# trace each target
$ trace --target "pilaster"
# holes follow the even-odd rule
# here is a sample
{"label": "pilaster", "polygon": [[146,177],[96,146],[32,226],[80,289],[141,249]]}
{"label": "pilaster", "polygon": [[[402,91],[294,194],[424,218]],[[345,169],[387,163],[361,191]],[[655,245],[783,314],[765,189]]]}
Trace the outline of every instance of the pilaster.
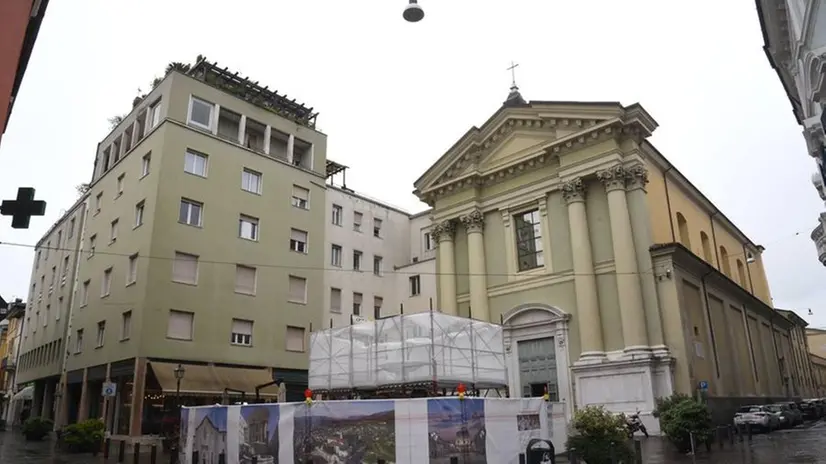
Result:
{"label": "pilaster", "polygon": [[635,248],[644,308],[648,340],[655,357],[670,357],[670,353],[665,343],[664,332],[658,294],[653,269],[653,262],[651,257],[650,248],[653,244],[649,211],[645,186],[649,183],[647,170],[641,163],[627,168],[627,199]]}
{"label": "pilaster", "polygon": [[142,435],[142,424],[143,406],[145,390],[145,382],[147,363],[146,358],[136,358],[135,363],[135,367],[133,377],[133,386],[131,402],[130,419],[130,436],[138,436]]}
{"label": "pilaster", "polygon": [[455,226],[454,220],[450,219],[442,222],[435,226],[433,230],[433,234],[438,244],[437,254],[439,271],[439,281],[440,287],[439,304],[443,313],[451,315],[458,315],[458,309],[456,291],[456,274],[454,244]]}
{"label": "pilaster", "polygon": [[271,145],[271,131],[272,129],[270,125],[265,125],[263,149],[265,154],[270,155]]}
{"label": "pilaster", "polygon": [[476,319],[490,322],[490,316],[487,291],[486,270],[484,243],[484,215],[479,209],[475,209],[468,214],[460,218],[467,235],[471,316]]}
{"label": "pilaster", "polygon": [[640,278],[626,194],[626,183],[627,171],[620,165],[616,165],[608,169],[597,171],[596,176],[604,185],[607,192],[611,233],[614,255],[614,260],[623,337],[626,353],[640,354],[649,352],[644,308],[640,283]]}
{"label": "pilaster", "polygon": [[238,143],[243,146],[246,146],[246,136],[245,138],[246,130],[246,126],[247,120],[246,115],[241,114],[238,129]]}
{"label": "pilaster", "polygon": [[291,164],[293,163],[294,157],[294,152],[295,136],[291,133],[288,138],[287,145],[287,161]]}
{"label": "pilaster", "polygon": [[567,204],[573,260],[575,291],[577,310],[577,324],[579,329],[581,344],[581,354],[578,363],[599,362],[604,359],[604,347],[598,301],[596,279],[594,268],[585,204],[586,186],[581,178],[576,178],[563,184],[562,188],[563,198]]}
{"label": "pilaster", "polygon": [[83,372],[82,383],[80,399],[80,403],[78,409],[78,421],[82,421],[88,419],[88,411],[89,409],[88,404],[89,400],[88,398],[89,394],[88,381],[88,370],[84,367]]}
{"label": "pilaster", "polygon": [[219,123],[220,111],[221,107],[217,104],[215,104],[214,110],[212,115],[212,119],[211,123],[212,127],[212,134],[217,136]]}

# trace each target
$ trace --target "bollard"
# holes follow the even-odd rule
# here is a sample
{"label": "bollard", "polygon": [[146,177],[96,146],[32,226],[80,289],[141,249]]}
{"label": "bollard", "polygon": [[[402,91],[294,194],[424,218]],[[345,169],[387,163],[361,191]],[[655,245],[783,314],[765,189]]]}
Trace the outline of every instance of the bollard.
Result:
{"label": "bollard", "polygon": [[153,444],[150,451],[150,464],[157,464],[157,445]]}
{"label": "bollard", "polygon": [[133,445],[133,464],[139,464],[140,460],[140,442],[134,442]]}
{"label": "bollard", "polygon": [[737,433],[739,440],[740,443],[743,443],[744,439],[744,437],[743,426],[738,424],[737,427]]}
{"label": "bollard", "polygon": [[526,464],[526,457],[524,453],[520,453],[518,456],[518,460],[519,464]]}
{"label": "bollard", "polygon": [[224,454],[223,452],[219,454],[218,459],[218,464],[226,464],[226,460],[225,453]]}
{"label": "bollard", "polygon": [[578,457],[574,448],[570,448],[568,452],[568,459],[570,464],[578,464]]}
{"label": "bollard", "polygon": [[377,462],[377,464],[386,464],[386,461],[383,459],[378,459]]}
{"label": "bollard", "polygon": [[635,464],[642,464],[643,462],[642,449],[640,440],[634,440],[634,460]]}
{"label": "bollard", "polygon": [[733,426],[729,425],[727,428],[727,432],[729,439],[731,445],[733,446],[735,442],[735,438],[734,435],[735,435]]}
{"label": "bollard", "polygon": [[[192,452],[192,461],[193,463],[197,463],[200,462],[199,459],[199,450],[198,452],[197,450]],[[253,464],[256,464],[257,459],[254,456],[253,459]]]}
{"label": "bollard", "polygon": [[718,442],[719,449],[723,449],[724,445],[722,435],[722,427],[718,426],[716,430],[716,438]]}
{"label": "bollard", "polygon": [[257,464],[258,459],[257,455],[253,455],[252,460],[252,464]]}
{"label": "bollard", "polygon": [[104,460],[109,458],[110,447],[111,443],[111,438],[106,438],[104,442],[103,456]]}
{"label": "bollard", "polygon": [[125,459],[125,441],[121,440],[119,443],[118,458],[117,462],[119,463],[123,463]]}

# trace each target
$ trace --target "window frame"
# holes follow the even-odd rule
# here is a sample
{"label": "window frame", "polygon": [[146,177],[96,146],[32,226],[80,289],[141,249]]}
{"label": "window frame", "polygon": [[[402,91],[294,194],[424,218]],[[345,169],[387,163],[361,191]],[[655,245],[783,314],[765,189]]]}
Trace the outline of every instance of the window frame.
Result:
{"label": "window frame", "polygon": [[410,276],[408,280],[409,284],[409,296],[413,297],[421,295],[421,277],[418,273],[417,275]]}
{"label": "window frame", "polygon": [[[230,333],[230,343],[232,346],[251,347],[253,346],[254,321],[252,320],[237,318],[232,318],[231,322]],[[249,334],[234,331],[236,321],[239,322],[249,323]],[[247,337],[246,342],[242,341],[236,341],[236,335],[243,337]]]}
{"label": "window frame", "polygon": [[[186,311],[175,309],[170,309],[168,313],[166,339],[180,341],[194,341],[195,329],[194,319],[195,313],[191,311]],[[190,326],[190,331],[189,338],[175,337],[170,335],[170,323],[172,319],[172,314],[175,313],[189,316]]]}
{"label": "window frame", "polygon": [[[343,259],[343,247],[337,244],[331,244],[331,266],[341,268]],[[338,259],[335,259],[337,255]]]}
{"label": "window frame", "polygon": [[[184,169],[184,173],[192,175],[198,177],[204,178],[208,178],[209,166],[209,157],[208,155],[189,148],[187,148],[185,152]],[[188,160],[191,155],[195,160],[199,159],[203,159],[203,173],[194,172],[196,167],[197,167],[197,163],[193,163],[193,172],[187,169]]]}
{"label": "window frame", "polygon": [[[309,232],[294,227],[290,229],[290,250],[297,253],[304,254],[309,254]],[[299,240],[293,239],[293,232],[303,233],[305,237],[304,243]],[[299,249],[300,248],[299,244],[303,244],[303,250]]]}
{"label": "window frame", "polygon": [[331,224],[341,227],[343,222],[343,207],[337,204],[333,204],[331,214]]}
{"label": "window frame", "polygon": [[[308,292],[308,280],[306,277],[290,274],[289,273],[288,280],[288,302],[299,304],[307,304]],[[299,279],[303,280],[304,284],[304,291],[303,300],[299,301],[292,298],[291,289],[291,283],[292,279]]]}
{"label": "window frame", "polygon": [[[301,210],[308,211],[310,208],[310,189],[296,184],[293,184],[292,188],[291,203],[293,207]],[[296,189],[300,189],[306,192],[306,200],[296,195]]]}
{"label": "window frame", "polygon": [[[204,130],[212,132],[215,119],[216,104],[204,99],[191,95],[190,96],[187,114],[187,125],[195,127]],[[209,122],[205,125],[192,119],[193,110],[195,105],[194,105],[196,101],[202,103],[210,108],[209,115]]]}
{"label": "window frame", "polygon": [[[241,188],[243,191],[257,195],[262,195],[262,190],[263,176],[260,172],[247,168],[243,168],[242,171]],[[257,190],[254,190],[248,187],[247,176],[253,177],[257,178]]]}
{"label": "window frame", "polygon": [[[238,237],[241,239],[250,241],[255,242],[259,242],[260,232],[260,219],[255,217],[243,214],[240,213],[238,223]],[[250,224],[251,228],[251,237],[245,237],[243,233],[244,231],[244,223]]]}
{"label": "window frame", "polygon": [[[181,197],[178,212],[178,223],[198,228],[202,228],[203,224],[203,217],[204,203],[185,197]],[[198,223],[194,224],[190,222],[192,215],[193,207],[198,207],[199,212],[198,217]],[[186,221],[181,221],[181,210],[185,203],[187,206],[187,215]]]}

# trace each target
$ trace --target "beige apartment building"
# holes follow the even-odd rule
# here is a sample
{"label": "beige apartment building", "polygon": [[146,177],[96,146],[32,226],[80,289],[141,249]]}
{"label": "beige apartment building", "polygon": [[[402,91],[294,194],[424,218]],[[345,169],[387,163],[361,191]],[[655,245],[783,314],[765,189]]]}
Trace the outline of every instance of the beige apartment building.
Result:
{"label": "beige apartment building", "polygon": [[66,351],[66,339],[67,329],[70,324],[70,311],[82,244],[83,226],[86,204],[86,196],[82,195],[47,232],[36,245],[27,306],[22,326],[22,335],[15,381],[19,385],[33,384],[32,403],[33,413],[54,419],[58,410],[54,399],[58,396],[61,373]]}
{"label": "beige apartment building", "polygon": [[577,102],[525,101],[515,87],[503,105],[481,127],[472,127],[415,182],[415,194],[431,206],[437,250],[439,308],[445,312],[505,324],[505,345],[512,396],[539,396],[547,387],[553,401],[564,403],[568,417],[575,407],[600,403],[615,411],[641,411],[650,431],[659,429],[650,415],[657,398],[679,392],[706,396],[721,421],[730,422],[732,409],[743,403],[789,397],[783,360],[789,359],[791,322],[774,311],[762,259],[763,248],[753,242],[647,140],[658,124],[639,104],[626,106],[613,102]]}
{"label": "beige apartment building", "polygon": [[[98,146],[93,176],[74,230],[80,253],[73,301],[69,310],[66,343],[55,352],[31,342],[51,366],[25,375],[36,382],[61,374],[57,423],[69,423],[91,417],[105,417],[112,434],[133,436],[160,433],[163,416],[177,413],[177,366],[185,368],[179,391],[183,404],[213,403],[227,396],[252,395],[259,386],[263,395],[276,396],[279,388],[265,385],[274,381],[286,385],[286,398],[302,398],[306,382],[308,333],[322,322],[324,304],[326,135],[316,130],[313,110],[200,57],[194,66],[173,65],[148,95],[136,97],[132,109]],[[48,284],[60,258],[51,255],[48,262],[35,264],[35,275]],[[117,387],[114,396],[104,397],[104,384]],[[38,296],[44,286],[35,279]]]}

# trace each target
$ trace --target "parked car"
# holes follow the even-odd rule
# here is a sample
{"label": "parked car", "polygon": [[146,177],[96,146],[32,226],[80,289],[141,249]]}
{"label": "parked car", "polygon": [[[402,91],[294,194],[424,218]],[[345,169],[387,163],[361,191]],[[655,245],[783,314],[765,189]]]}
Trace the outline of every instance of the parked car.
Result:
{"label": "parked car", "polygon": [[779,427],[779,417],[767,409],[767,407],[762,405],[742,406],[734,416],[734,425],[739,428],[748,427],[758,428],[764,431],[769,432]]}
{"label": "parked car", "polygon": [[798,404],[805,420],[816,420],[820,418],[820,409],[817,404],[808,400],[802,400]]}
{"label": "parked car", "polygon": [[787,405],[783,404],[771,404],[766,406],[767,410],[777,416],[779,428],[788,428],[793,427],[796,423],[797,417]]}
{"label": "parked car", "polygon": [[787,407],[792,418],[790,426],[793,427],[803,423],[804,419],[803,414],[797,403],[791,402],[783,402],[777,404]]}
{"label": "parked car", "polygon": [[822,399],[816,398],[811,399],[804,400],[812,404],[816,407],[817,411],[817,415],[818,419],[823,418],[826,413],[826,402]]}

